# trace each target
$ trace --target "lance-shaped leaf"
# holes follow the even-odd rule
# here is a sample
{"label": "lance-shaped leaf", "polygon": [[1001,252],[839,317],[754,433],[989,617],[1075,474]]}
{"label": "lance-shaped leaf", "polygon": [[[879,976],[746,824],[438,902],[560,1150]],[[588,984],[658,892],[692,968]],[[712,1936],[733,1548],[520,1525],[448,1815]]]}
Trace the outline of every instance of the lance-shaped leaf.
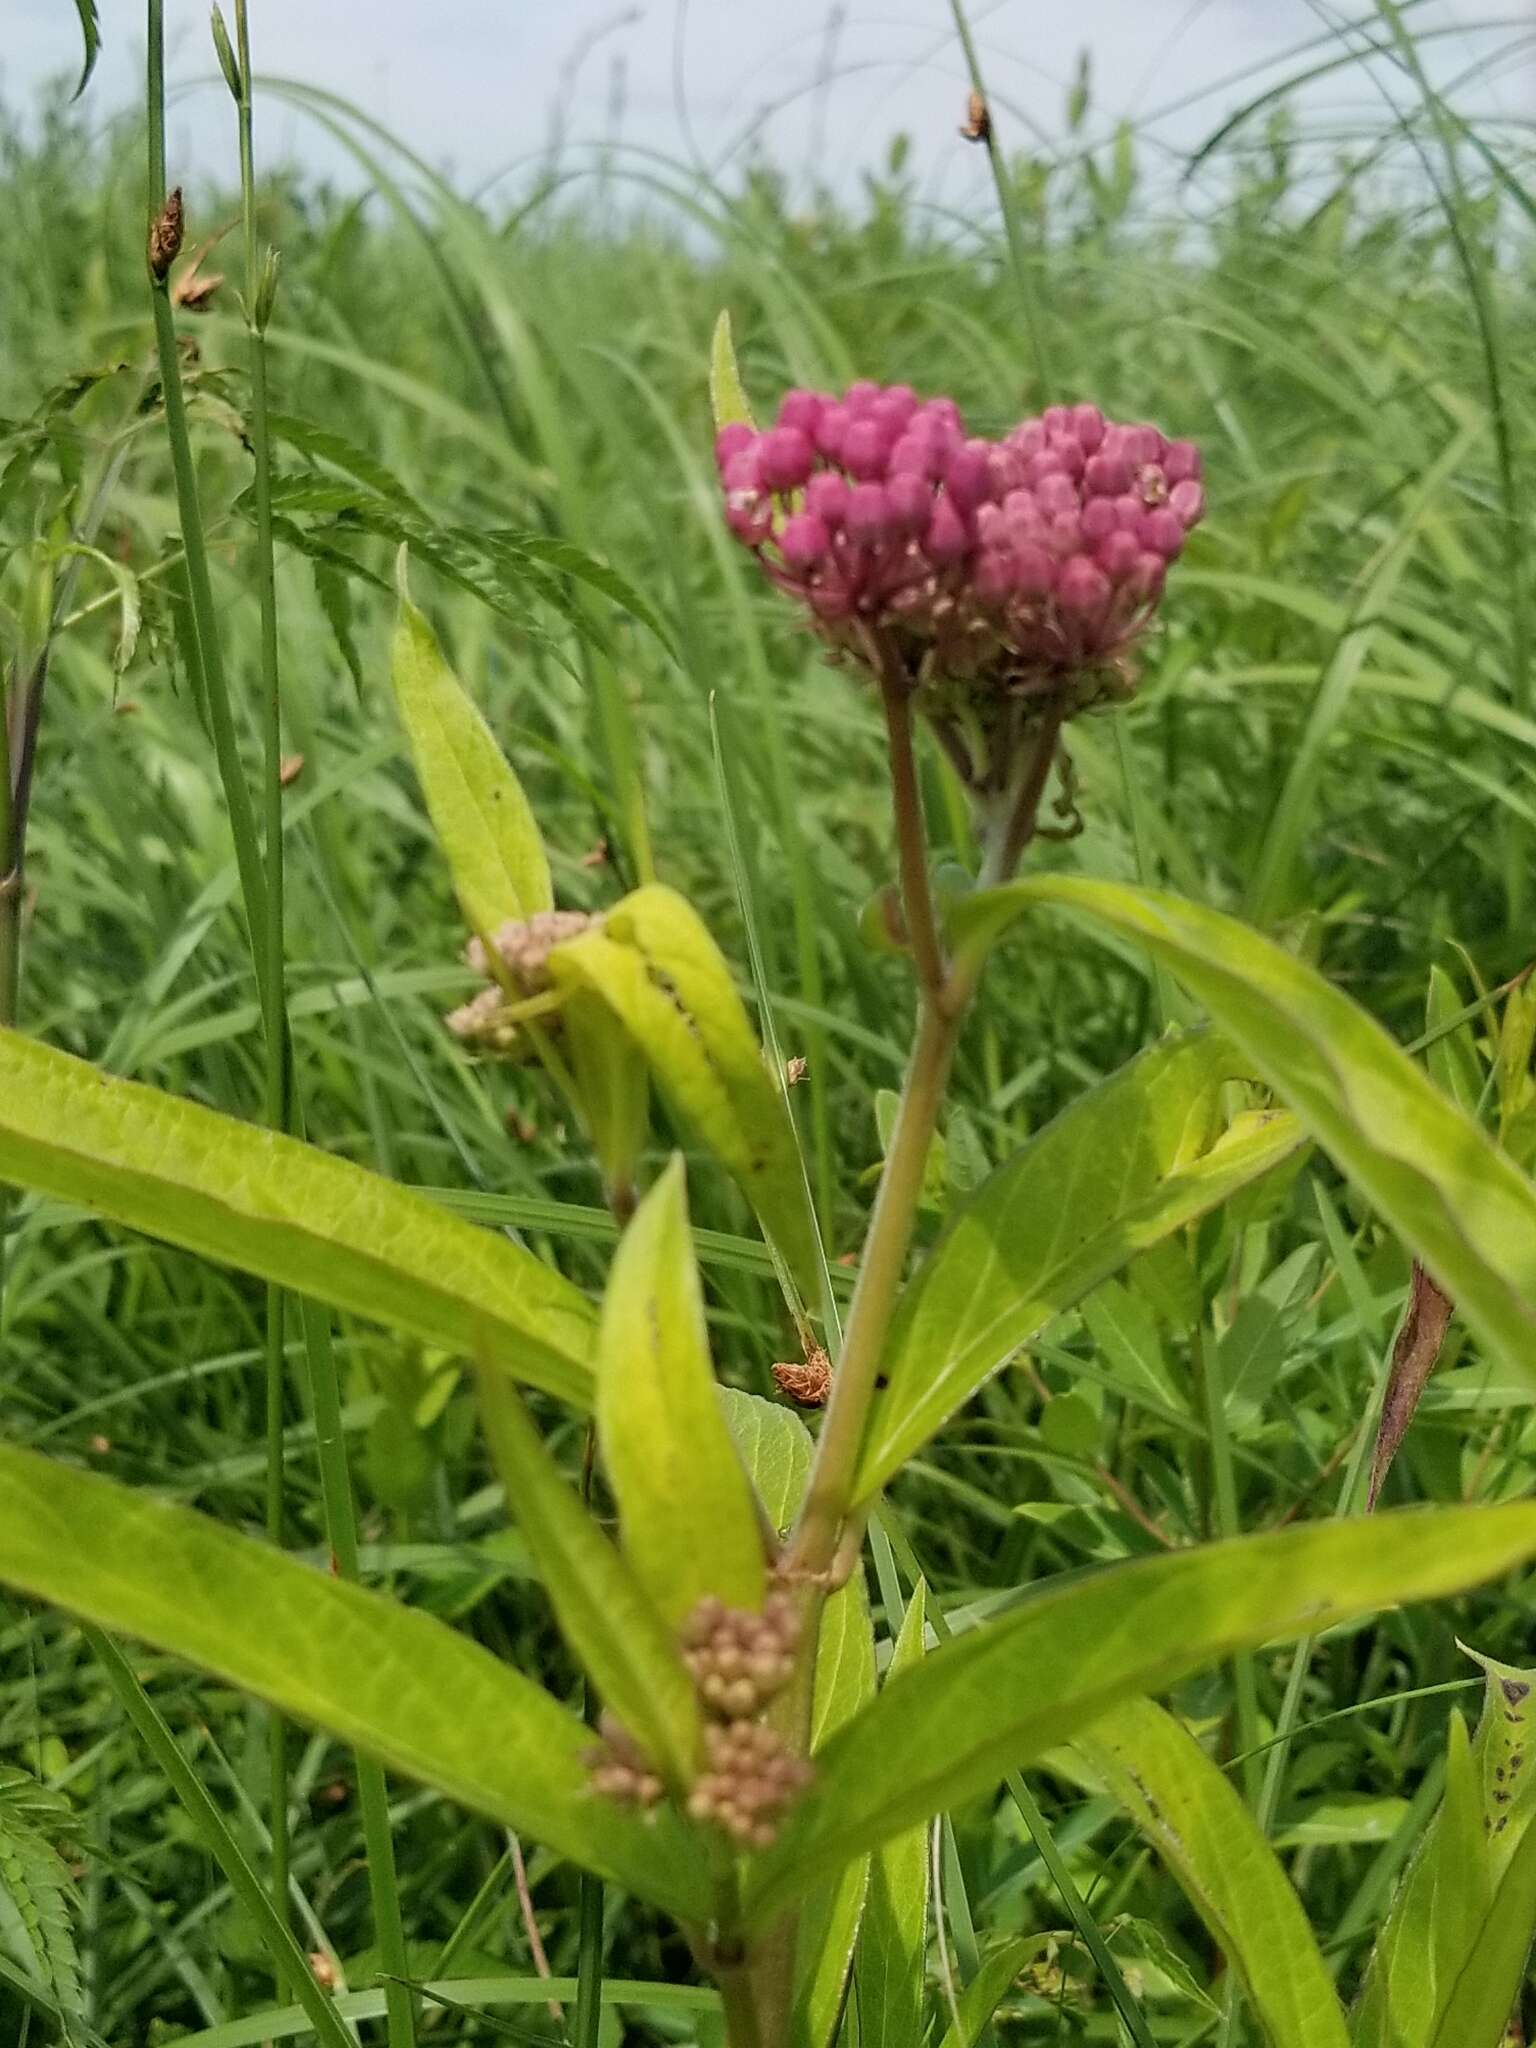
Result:
{"label": "lance-shaped leaf", "polygon": [[1536,1831],[1528,1829],[1500,1883],[1446,2000],[1427,2048],[1502,2048],[1524,1982],[1536,1921]]}
{"label": "lance-shaped leaf", "polygon": [[1487,1842],[1487,1861],[1494,1882],[1502,1880],[1536,1813],[1536,1669],[1511,1666],[1485,1656],[1464,1643],[1460,1646],[1485,1673],[1485,1695],[1474,1750],[1481,1788],[1480,1810]]}
{"label": "lance-shaped leaf", "polygon": [[664,1093],[743,1187],[765,1230],[808,1298],[816,1298],[820,1267],[814,1223],[789,1112],[767,1065],[726,961],[699,916],[679,893],[652,884],[633,892],[607,913],[602,927],[553,949],[549,968],[558,986],[590,989],[603,998],[637,1041]]}
{"label": "lance-shaped leaf", "polygon": [[[856,1976],[861,2048],[908,2048],[923,2037],[929,1867],[926,1828],[919,1826],[882,1844],[871,1859],[870,1882],[856,1956]],[[926,1621],[926,1587],[921,1579],[915,1586],[892,1653],[887,1683],[917,1664],[923,1656]]]}
{"label": "lance-shaped leaf", "polygon": [[724,1418],[712,1366],[701,1289],[689,1229],[683,1162],[676,1157],[638,1208],[621,1241],[605,1293],[599,1343],[597,1418],[603,1461],[618,1505],[623,1550],[656,1607],[676,1627],[709,1595],[732,1607],[759,1610],[767,1592],[764,1541],[753,1491]]}
{"label": "lance-shaped leaf", "polygon": [[341,1158],[153,1089],[116,1078],[32,1039],[0,1030],[0,1180],[82,1206],[109,1220],[467,1356],[492,1343],[498,1364],[533,1385],[585,1406],[592,1402],[596,1312],[571,1283],[509,1240],[453,1217],[428,1199]]}
{"label": "lance-shaped leaf", "polygon": [[712,335],[709,372],[709,387],[712,413],[716,428],[739,422],[751,426],[756,425],[740,375],[735,354],[730,313],[723,308],[718,316]]}
{"label": "lance-shaped leaf", "polygon": [[959,1207],[898,1307],[888,1351],[888,1388],[874,1405],[858,1481],[861,1496],[874,1492],[1031,1337],[1135,1255],[1203,1214],[1294,1152],[1303,1134],[1290,1116],[1245,1115],[1226,1125],[1221,1115],[1222,1086],[1253,1071],[1224,1040],[1204,1031],[1159,1043],[1077,1099]]}
{"label": "lance-shaped leaf", "polygon": [[1421,1840],[1374,1945],[1350,2027],[1355,2048],[1420,2048],[1429,2040],[1487,1914],[1493,1893],[1476,1765],[1462,1718],[1454,1712],[1450,1720],[1445,1791],[1440,1807]]}
{"label": "lance-shaped leaf", "polygon": [[536,1839],[686,1918],[706,1917],[712,1895],[701,1855],[679,1823],[663,1813],[652,1825],[594,1799],[583,1757],[593,1738],[576,1717],[480,1646],[429,1615],[314,1569],[199,1515],[29,1452],[0,1447],[0,1582],[178,1656],[375,1756],[388,1766]]}
{"label": "lance-shaped leaf", "polygon": [[649,1595],[553,1462],[516,1389],[504,1377],[482,1369],[479,1394],[487,1439],[505,1488],[508,1506],[527,1540],[563,1634],[592,1679],[600,1698],[652,1759],[674,1789],[686,1787],[696,1768],[702,1732],[697,1697],[675,1637]]}
{"label": "lance-shaped leaf", "polygon": [[482,714],[454,675],[426,618],[410,598],[406,583],[406,556],[402,548],[398,565],[399,605],[391,668],[393,687],[437,840],[446,858],[464,915],[474,931],[489,938],[506,920],[521,920],[552,907],[553,897],[548,863],[539,829],[522,788]]}
{"label": "lance-shaped leaf", "polygon": [[769,1921],[823,1873],[938,1812],[993,1786],[1005,1770],[1024,1763],[1124,1697],[1157,1691],[1197,1668],[1270,1641],[1313,1633],[1391,1602],[1440,1597],[1512,1568],[1536,1553],[1536,1505],[1398,1512],[1374,1518],[1293,1528],[1116,1566],[1037,1596],[1023,1607],[946,1645],[893,1683],[826,1747],[816,1778],[775,1846],[759,1859],[748,1884],[748,1909],[755,1920]]}
{"label": "lance-shaped leaf", "polygon": [[986,947],[1027,907],[1046,903],[1071,908],[1150,948],[1209,1010],[1217,1023],[1417,1255],[1491,1352],[1528,1378],[1536,1372],[1529,1332],[1536,1323],[1536,1187],[1475,1123],[1435,1088],[1422,1071],[1373,1019],[1311,968],[1239,921],[1161,892],[1070,877],[1044,877],[969,898],[955,913],[955,935],[963,952]]}
{"label": "lance-shaped leaf", "polygon": [[1339,2000],[1300,1902],[1269,1844],[1229,1779],[1173,1717],[1148,1699],[1132,1699],[1095,1720],[1076,1745],[1170,1868],[1243,1981],[1270,2048],[1346,2048],[1349,2040]]}

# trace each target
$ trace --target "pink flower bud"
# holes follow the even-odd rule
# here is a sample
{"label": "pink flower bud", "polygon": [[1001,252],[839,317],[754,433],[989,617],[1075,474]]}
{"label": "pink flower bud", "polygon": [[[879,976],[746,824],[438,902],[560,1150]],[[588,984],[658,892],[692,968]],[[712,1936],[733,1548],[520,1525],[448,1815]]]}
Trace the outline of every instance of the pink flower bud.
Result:
{"label": "pink flower bud", "polygon": [[1007,598],[1015,587],[1017,570],[1012,553],[1004,549],[987,550],[980,556],[974,572],[973,585],[977,595],[984,603],[995,604]]}
{"label": "pink flower bud", "polygon": [[1036,540],[1042,536],[1046,527],[1046,519],[1033,492],[1022,489],[1010,493],[1004,502],[1003,511],[1011,541],[1015,544],[1028,540]]}
{"label": "pink flower bud", "polygon": [[1087,460],[1083,475],[1084,488],[1091,494],[1112,499],[1129,492],[1133,479],[1132,465],[1122,456],[1109,454],[1102,450]]}
{"label": "pink flower bud", "polygon": [[880,395],[869,408],[870,415],[882,428],[893,442],[907,426],[917,409],[915,396],[908,387],[893,387]]}
{"label": "pink flower bud", "polygon": [[1072,408],[1072,424],[1074,436],[1087,455],[1099,447],[1104,438],[1106,424],[1102,412],[1093,404],[1080,404]]}
{"label": "pink flower bud", "polygon": [[823,406],[816,423],[814,439],[817,450],[833,462],[840,459],[845,434],[851,418],[843,405],[833,402]]}
{"label": "pink flower bud", "polygon": [[784,394],[778,409],[777,423],[780,427],[797,429],[814,439],[820,415],[829,401],[820,394],[804,388],[793,388]]}
{"label": "pink flower bud", "polygon": [[1079,516],[1074,510],[1060,513],[1050,519],[1045,539],[1048,550],[1059,560],[1064,560],[1080,551],[1084,542]]}
{"label": "pink flower bud", "polygon": [[1098,563],[1114,583],[1120,584],[1129,574],[1142,553],[1136,535],[1122,528],[1118,528],[1099,542],[1096,551]]}
{"label": "pink flower bud", "polygon": [[853,418],[843,437],[842,464],[850,475],[859,480],[875,480],[886,475],[888,444],[878,424],[865,413]]}
{"label": "pink flower bud", "polygon": [[1056,583],[1057,603],[1065,610],[1076,613],[1090,613],[1105,605],[1111,594],[1109,579],[1101,568],[1087,556],[1078,555],[1063,565]]}
{"label": "pink flower bud", "polygon": [[1160,555],[1145,552],[1139,556],[1126,581],[1126,587],[1133,595],[1145,601],[1155,601],[1162,591],[1166,578],[1166,563]]}
{"label": "pink flower bud", "polygon": [[845,394],[843,402],[851,414],[861,412],[869,407],[881,394],[881,387],[871,380],[861,379],[851,383]]}
{"label": "pink flower bud", "polygon": [[1041,417],[1047,436],[1052,439],[1073,434],[1073,418],[1071,409],[1063,405],[1053,405],[1046,408]]}
{"label": "pink flower bud", "polygon": [[1147,424],[1138,424],[1127,429],[1123,451],[1132,464],[1137,467],[1158,462],[1163,452],[1163,437],[1155,427]]}
{"label": "pink flower bud", "polygon": [[1114,505],[1108,497],[1099,496],[1086,499],[1080,515],[1081,528],[1085,541],[1095,546],[1118,528],[1118,516]]}
{"label": "pink flower bud", "polygon": [[902,470],[891,476],[885,488],[888,507],[893,528],[900,535],[914,538],[922,535],[926,530],[933,507],[933,493],[924,477]]}
{"label": "pink flower bud", "polygon": [[1031,456],[1025,466],[1026,482],[1036,488],[1047,476],[1066,476],[1065,465],[1058,452],[1051,447]]}
{"label": "pink flower bud", "polygon": [[1139,497],[1132,492],[1113,499],[1117,524],[1133,533],[1139,533],[1141,519],[1146,508]]}
{"label": "pink flower bud", "polygon": [[1065,436],[1051,444],[1051,451],[1058,462],[1063,473],[1075,480],[1082,478],[1086,465],[1087,457],[1081,445],[1075,438]]}
{"label": "pink flower bud", "polygon": [[732,459],[750,448],[757,441],[757,436],[751,426],[743,421],[734,421],[721,427],[715,437],[714,450],[717,466],[723,475]]}
{"label": "pink flower bud", "polygon": [[831,471],[821,471],[810,478],[806,487],[805,510],[817,517],[831,530],[842,526],[846,516],[849,496],[849,486],[841,475]]}
{"label": "pink flower bud", "polygon": [[797,427],[778,427],[762,437],[758,453],[759,473],[763,484],[771,490],[782,491],[797,489],[808,480],[814,461],[814,451],[809,437]]}
{"label": "pink flower bud", "polygon": [[991,467],[985,444],[973,441],[966,444],[951,457],[945,471],[945,482],[948,493],[962,511],[973,511],[991,497],[993,486]]}
{"label": "pink flower bud", "polygon": [[892,529],[891,513],[885,490],[878,482],[857,483],[850,492],[845,523],[849,537],[860,544],[871,547],[880,545],[890,537]]}
{"label": "pink flower bud", "polygon": [[1031,458],[1045,450],[1046,436],[1044,428],[1038,421],[1031,421],[1014,430],[1007,438],[1007,444],[1019,459],[1026,464]]}
{"label": "pink flower bud", "polygon": [[1191,441],[1172,441],[1167,444],[1161,462],[1164,475],[1170,486],[1186,480],[1201,478],[1202,462],[1198,448]]}
{"label": "pink flower bud", "polygon": [[779,536],[779,547],[783,560],[789,568],[803,572],[811,569],[828,556],[831,545],[831,537],[826,524],[812,513],[799,513],[786,520]]}
{"label": "pink flower bud", "polygon": [[1015,587],[1021,596],[1031,600],[1039,600],[1049,595],[1057,580],[1058,565],[1044,548],[1033,543],[1024,543],[1015,550]]}
{"label": "pink flower bud", "polygon": [[1053,472],[1041,479],[1036,486],[1034,495],[1042,513],[1051,518],[1077,509],[1080,500],[1076,487],[1070,478],[1058,472]]}
{"label": "pink flower bud", "polygon": [[963,416],[956,402],[949,397],[939,397],[929,401],[919,409],[919,416],[935,424],[948,435],[953,435],[958,440],[964,440],[964,423]]}
{"label": "pink flower bud", "polygon": [[1139,537],[1144,551],[1161,556],[1166,561],[1173,561],[1182,550],[1184,542],[1184,527],[1176,512],[1167,504],[1143,512],[1139,528]]}
{"label": "pink flower bud", "polygon": [[970,543],[964,520],[947,492],[941,491],[936,499],[924,543],[924,551],[935,565],[949,565],[962,559],[968,550]]}
{"label": "pink flower bud", "polygon": [[732,530],[739,539],[753,545],[768,535],[772,525],[772,504],[760,485],[758,475],[758,448],[755,444],[730,458],[725,475],[727,518]]}
{"label": "pink flower bud", "polygon": [[1169,506],[1187,531],[1199,522],[1205,512],[1205,494],[1202,484],[1193,477],[1186,477],[1174,483],[1169,495]]}

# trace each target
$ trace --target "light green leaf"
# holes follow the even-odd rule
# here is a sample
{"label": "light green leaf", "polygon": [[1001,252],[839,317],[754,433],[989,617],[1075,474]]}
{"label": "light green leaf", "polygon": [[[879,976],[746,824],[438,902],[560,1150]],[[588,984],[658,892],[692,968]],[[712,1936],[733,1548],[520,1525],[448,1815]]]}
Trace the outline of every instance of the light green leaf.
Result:
{"label": "light green leaf", "polygon": [[1474,1748],[1481,1789],[1480,1809],[1487,1840],[1488,1862],[1493,1882],[1501,1881],[1536,1812],[1536,1669],[1505,1665],[1462,1644],[1461,1648],[1485,1673],[1485,1696]]}
{"label": "light green leaf", "polygon": [[1478,1116],[1483,1090],[1484,1070],[1470,1023],[1449,1024],[1466,1007],[1451,976],[1437,965],[1431,968],[1426,1006],[1426,1032],[1436,1034],[1426,1048],[1425,1059],[1431,1077],[1437,1087],[1470,1117]]}
{"label": "light green leaf", "polygon": [[759,1610],[767,1592],[763,1539],[751,1487],[721,1410],[689,1228],[683,1162],[677,1156],[642,1202],[622,1239],[605,1294],[599,1341],[597,1420],[602,1458],[618,1505],[623,1550],[654,1604],[668,1621],[677,1626],[710,1594],[732,1607]]}
{"label": "light green leaf", "polygon": [[1393,1840],[1410,1814],[1410,1801],[1400,1797],[1365,1793],[1340,1792],[1310,1804],[1274,1838],[1278,1847],[1285,1848],[1383,1845]]}
{"label": "light green leaf", "polygon": [[755,426],[750,404],[741,381],[736,359],[729,311],[722,308],[713,331],[710,356],[709,385],[712,412],[716,430],[728,424],[739,422]]}
{"label": "light green leaf", "polygon": [[110,1220],[468,1357],[490,1347],[498,1364],[527,1382],[583,1406],[592,1402],[596,1315],[582,1294],[560,1275],[505,1238],[454,1218],[428,1199],[339,1157],[102,1071],[21,1035],[0,1030],[0,1180],[82,1206]]}
{"label": "light green leaf", "polygon": [[975,2048],[1001,2002],[1023,1970],[1054,1945],[1051,1936],[1035,1935],[1014,1939],[987,1956],[976,1976],[964,1989],[958,2001],[958,2015],[944,2036],[942,2048]]}
{"label": "light green leaf", "polygon": [[1519,1371],[1536,1372],[1529,1334],[1536,1321],[1536,1188],[1482,1130],[1435,1089],[1420,1069],[1375,1021],[1310,967],[1238,921],[1161,892],[1070,877],[1043,877],[969,899],[955,915],[963,948],[986,947],[1021,910],[1043,902],[1077,910],[1142,943],[1171,968],[1345,1172],[1412,1249],[1495,1357]]}
{"label": "light green leaf", "polygon": [[1195,1669],[1265,1643],[1310,1634],[1392,1602],[1437,1598],[1501,1573],[1536,1553],[1536,1505],[1409,1512],[1298,1527],[1115,1566],[1038,1595],[1006,1617],[968,1632],[889,1685],[826,1749],[820,1771],[775,1846],[761,1857],[749,1878],[748,1911],[758,1923],[770,1920],[822,1874],[934,1814],[993,1786],[1004,1771],[1023,1764],[1123,1698],[1159,1690]]}
{"label": "light green leaf", "polygon": [[702,1855],[678,1822],[663,1814],[650,1824],[593,1799],[584,1758],[591,1732],[540,1688],[437,1619],[305,1565],[199,1515],[29,1452],[0,1447],[0,1583],[168,1651],[375,1756],[385,1765],[509,1826],[684,1917],[706,1918],[712,1897]]}
{"label": "light green leaf", "polygon": [[898,1305],[888,1351],[888,1388],[874,1406],[857,1483],[861,1497],[873,1493],[1030,1338],[1133,1256],[1204,1213],[1293,1152],[1302,1136],[1292,1118],[1244,1116],[1224,1127],[1219,1104],[1224,1083],[1251,1071],[1223,1040],[1203,1032],[1162,1041],[1077,1099],[959,1207]]}
{"label": "light green leaf", "polygon": [[[856,1957],[856,1990],[860,2028],[860,2048],[908,2048],[923,2038],[929,1868],[926,1828],[920,1826],[883,1844],[872,1856],[869,1889]],[[926,1585],[921,1580],[915,1586],[891,1657],[890,1679],[913,1666],[923,1657],[926,1620]]]}
{"label": "light green leaf", "polygon": [[1527,1830],[1497,1890],[1444,2006],[1428,2048],[1501,2048],[1524,1980],[1536,1922],[1536,1828]]}
{"label": "light green leaf", "polygon": [[549,969],[559,986],[591,989],[605,1000],[639,1044],[664,1092],[740,1183],[806,1298],[817,1299],[821,1276],[817,1240],[792,1124],[723,956],[699,916],[679,893],[651,884],[632,893],[607,913],[603,926],[553,949]]}
{"label": "light green leaf", "polygon": [[647,1136],[649,1116],[649,1078],[645,1062],[634,1042],[604,1002],[588,990],[573,990],[561,1009],[564,1054],[573,1079],[583,1127],[589,1135],[610,1200],[632,1201],[636,1168]]}
{"label": "light green leaf", "polygon": [[730,1388],[719,1390],[727,1423],[743,1464],[753,1482],[768,1521],[781,1538],[787,1534],[805,1490],[814,1453],[809,1432],[797,1414],[782,1405]]}
{"label": "light green leaf", "polygon": [[1420,2048],[1432,2038],[1437,2019],[1488,1911],[1492,1893],[1486,1854],[1484,1820],[1475,1765],[1464,1722],[1454,1711],[1450,1720],[1445,1793],[1440,1808],[1423,1835],[1372,1950],[1350,2029],[1355,2048]]}
{"label": "light green leaf", "polygon": [[1346,2048],[1348,2037],[1338,1997],[1295,1892],[1239,1793],[1178,1721],[1148,1699],[1130,1699],[1095,1720],[1076,1744],[1178,1880],[1242,1981],[1271,2048]]}
{"label": "light green leaf", "polygon": [[426,618],[408,596],[405,553],[402,548],[398,573],[399,608],[392,653],[392,683],[435,833],[447,861],[464,915],[473,931],[490,938],[505,921],[526,919],[553,906],[551,878],[542,839],[526,796],[482,714],[454,675]]}
{"label": "light green leaf", "polygon": [[697,1697],[677,1641],[657,1606],[555,1465],[515,1388],[504,1377],[482,1370],[479,1394],[486,1433],[509,1506],[526,1538],[563,1634],[591,1677],[601,1699],[656,1764],[673,1789],[686,1788],[696,1770],[702,1734]]}

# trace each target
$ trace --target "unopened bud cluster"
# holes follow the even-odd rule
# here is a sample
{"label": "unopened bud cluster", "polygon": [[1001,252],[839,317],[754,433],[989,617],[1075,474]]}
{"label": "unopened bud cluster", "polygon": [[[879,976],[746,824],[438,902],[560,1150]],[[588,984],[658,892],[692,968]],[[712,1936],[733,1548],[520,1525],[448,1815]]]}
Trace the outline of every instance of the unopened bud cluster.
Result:
{"label": "unopened bud cluster", "polygon": [[586,1752],[584,1760],[590,1772],[594,1791],[616,1802],[649,1811],[659,1804],[664,1794],[663,1782],[623,1726],[609,1712],[603,1712],[599,1722],[600,1741]]}
{"label": "unopened bud cluster", "polygon": [[689,1618],[684,1634],[684,1656],[705,1706],[725,1720],[754,1718],[792,1678],[801,1625],[793,1601],[778,1592],[768,1597],[761,1612],[729,1608],[713,1597],[701,1601]]}
{"label": "unopened bud cluster", "polygon": [[812,1779],[810,1763],[789,1751],[775,1730],[756,1721],[734,1720],[710,1725],[706,1731],[706,1768],[696,1781],[687,1805],[690,1818],[719,1826],[743,1848],[765,1849],[773,1845],[782,1815]]}
{"label": "unopened bud cluster", "polygon": [[516,1047],[520,1029],[514,1011],[515,1003],[547,992],[551,985],[548,963],[553,948],[593,928],[601,919],[586,912],[549,910],[522,920],[507,920],[491,937],[495,960],[479,937],[471,939],[464,953],[465,963],[491,985],[446,1016],[447,1028],[459,1039],[484,1051],[509,1052]]}
{"label": "unopened bud cluster", "polygon": [[1205,509],[1198,450],[1188,441],[1168,440],[1155,426],[1111,424],[1094,405],[1054,406],[995,440],[968,436],[958,405],[946,396],[920,402],[911,388],[860,381],[838,398],[798,388],[785,394],[774,427],[760,433],[741,422],[724,426],[715,442],[729,525],[778,585],[804,603],[816,628],[833,647],[869,661],[873,636],[884,636],[913,682],[960,680],[1071,697],[1070,709],[1129,686],[1125,676],[1079,680],[1113,668],[1155,613],[1169,566]]}

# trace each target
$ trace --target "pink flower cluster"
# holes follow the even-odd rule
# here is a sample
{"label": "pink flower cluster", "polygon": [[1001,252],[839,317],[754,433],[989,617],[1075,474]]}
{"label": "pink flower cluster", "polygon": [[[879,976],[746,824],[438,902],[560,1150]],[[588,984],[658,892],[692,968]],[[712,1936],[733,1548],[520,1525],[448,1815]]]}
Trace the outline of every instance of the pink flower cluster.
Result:
{"label": "pink flower cluster", "polygon": [[920,402],[911,388],[860,381],[839,399],[799,388],[785,394],[774,427],[760,433],[741,422],[721,428],[715,445],[730,527],[779,586],[802,601],[827,641],[869,660],[874,629],[890,637],[913,681],[985,678],[1038,692],[1057,679],[1113,664],[1153,616],[1171,563],[1205,510],[1199,452],[1189,441],[1169,441],[1152,425],[1114,425],[1094,405],[1054,406],[995,440],[967,437],[959,409],[949,397]]}

